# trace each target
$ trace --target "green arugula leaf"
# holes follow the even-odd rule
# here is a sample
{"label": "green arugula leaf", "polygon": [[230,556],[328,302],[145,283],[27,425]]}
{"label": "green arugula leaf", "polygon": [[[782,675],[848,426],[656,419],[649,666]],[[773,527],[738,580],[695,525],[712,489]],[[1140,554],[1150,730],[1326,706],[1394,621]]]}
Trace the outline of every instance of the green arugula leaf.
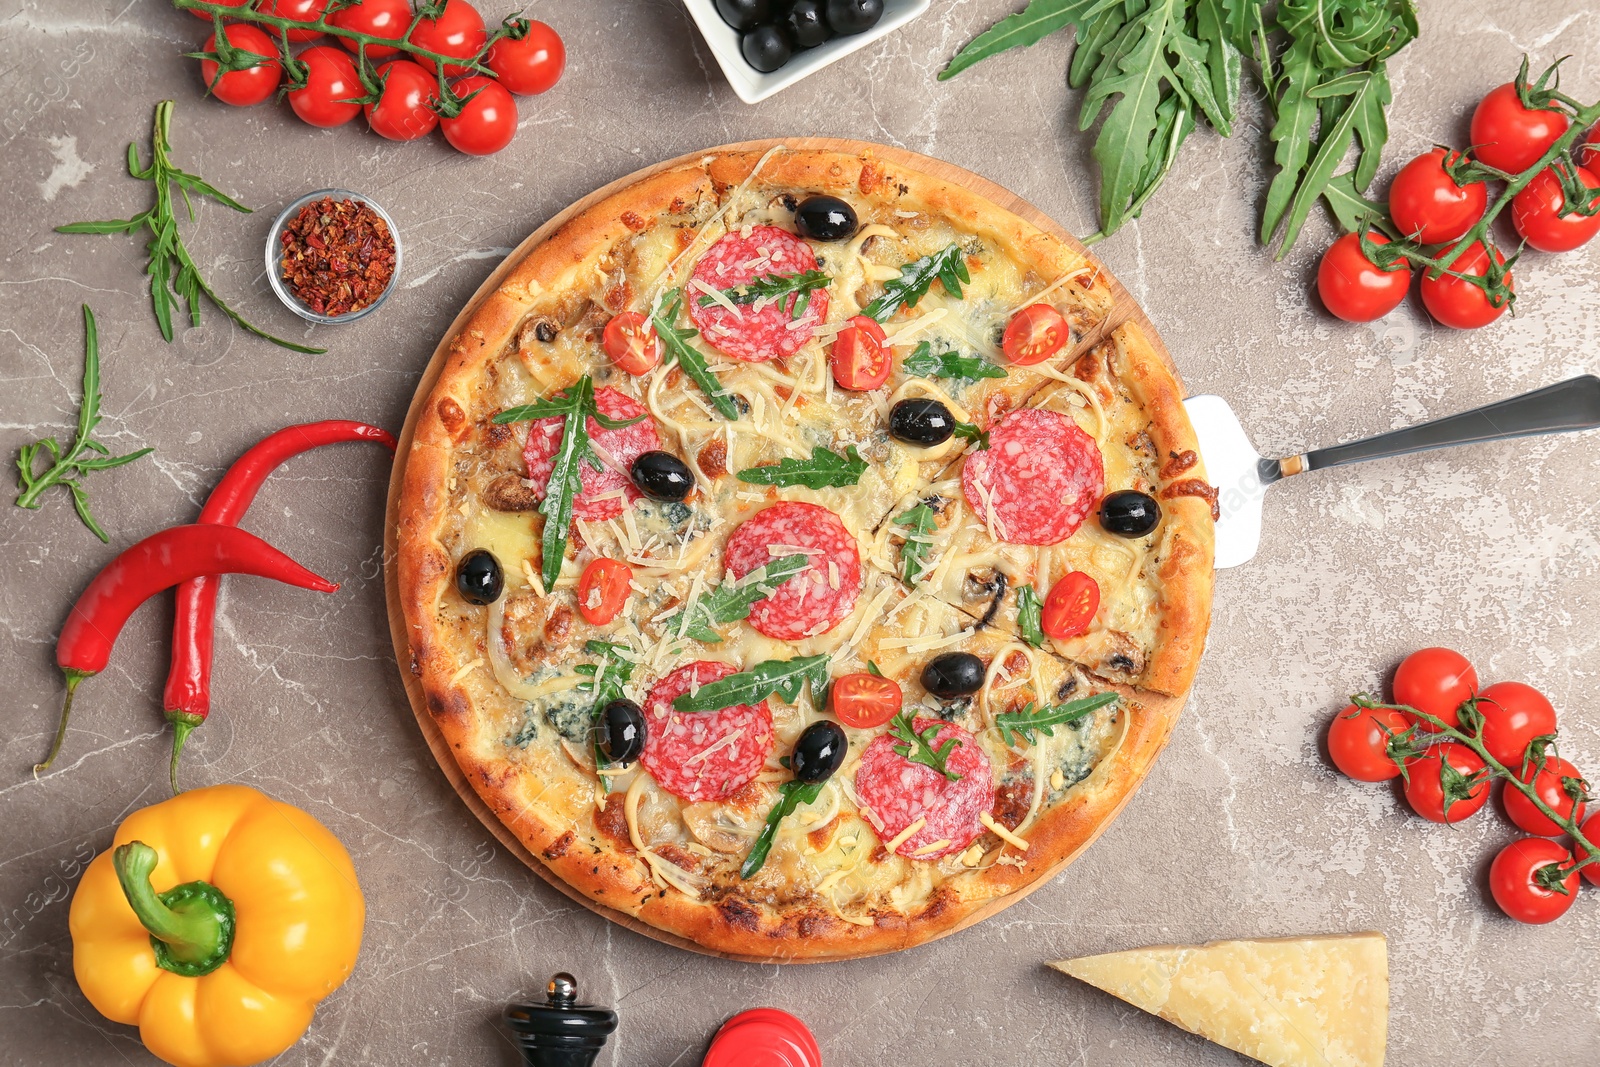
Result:
{"label": "green arugula leaf", "polygon": [[914,308],[929,289],[934,280],[938,279],[952,297],[958,299],[962,296],[962,286],[971,282],[965,259],[965,254],[959,245],[951,244],[942,250],[903,265],[899,277],[885,282],[884,293],[863,308],[862,313],[881,323],[887,321],[902,307]]}
{"label": "green arugula leaf", "polygon": [[976,425],[955,420],[953,424],[953,435],[958,438],[975,442],[980,450],[989,448],[989,436],[988,431],[980,429]]}
{"label": "green arugula leaf", "polygon": [[1353,233],[1359,231],[1364,223],[1394,238],[1402,236],[1389,220],[1387,206],[1369,199],[1356,190],[1352,172],[1344,172],[1331,179],[1323,189],[1322,195],[1343,231]]}
{"label": "green arugula leaf", "polygon": [[589,676],[589,680],[575,687],[577,691],[591,694],[593,699],[591,711],[591,745],[597,768],[608,766],[610,762],[601,751],[598,726],[602,712],[611,702],[624,697],[624,688],[631,680],[636,665],[633,650],[624,644],[592,639],[586,642],[585,650],[588,654],[602,657],[599,664],[580,664],[575,669],[576,673]]}
{"label": "green arugula leaf", "polygon": [[1051,737],[1055,727],[1075,722],[1120,699],[1117,693],[1103,693],[1061,704],[1038,706],[1031,702],[1019,712],[1007,712],[995,716],[995,725],[1000,730],[1003,743],[1016,746],[1019,737],[1028,744],[1037,744],[1039,732]]}
{"label": "green arugula leaf", "polygon": [[916,730],[914,720],[909,712],[902,710],[892,719],[889,733],[895,738],[894,751],[908,761],[930,767],[952,781],[959,781],[963,776],[947,768],[948,757],[962,742],[956,738],[950,738],[935,748],[936,737],[946,724],[943,720],[934,722],[920,732]]}
{"label": "green arugula leaf", "polygon": [[946,80],[984,59],[1013,48],[1029,47],[1053,32],[1073,24],[1082,25],[1105,9],[1122,6],[1121,0],[1032,0],[1023,11],[1006,17],[963,47],[938,76],[938,80]]}
{"label": "green arugula leaf", "polygon": [[829,654],[823,654],[786,660],[763,661],[746,670],[728,676],[700,687],[697,691],[677,697],[671,706],[678,712],[707,712],[741,704],[754,705],[776,693],[789,703],[796,703],[805,684],[810,683],[814,701],[827,685]]}
{"label": "green arugula leaf", "polygon": [[[793,320],[803,316],[809,304],[811,291],[828,288],[833,279],[822,271],[813,269],[795,274],[769,274],[758,277],[750,282],[721,291],[722,295],[735,305],[748,305],[763,299],[780,301],[791,293],[798,294],[790,313]],[[702,307],[718,303],[711,295],[702,295],[698,302]]]}
{"label": "green arugula leaf", "polygon": [[733,397],[711,371],[702,354],[688,342],[699,331],[675,326],[683,300],[683,293],[679,288],[652,314],[652,327],[670,354],[697,385],[718,412],[731,421],[739,420],[739,409]]}
{"label": "green arugula leaf", "polygon": [[1041,628],[1042,602],[1031,584],[1024,584],[1017,589],[1018,625],[1020,633],[1029,644],[1035,647],[1042,647],[1046,638]]}
{"label": "green arugula leaf", "polygon": [[856,445],[848,445],[845,457],[820,446],[815,446],[808,460],[785,457],[777,463],[749,468],[736,472],[737,480],[747,483],[787,487],[799,485],[814,489],[829,487],[844,487],[856,485],[868,466],[867,462],[859,456]]}
{"label": "green arugula leaf", "polygon": [[1004,369],[980,357],[965,357],[953,352],[933,354],[930,341],[922,341],[903,363],[903,369],[908,374],[925,378],[951,378],[967,380],[990,379],[1004,379],[1007,373]]}
{"label": "green arugula leaf", "polygon": [[882,672],[875,662],[868,660],[866,664],[867,673],[876,677],[884,677]]}
{"label": "green arugula leaf", "polygon": [[768,815],[765,824],[740,868],[740,879],[749,879],[761,869],[767,858],[781,821],[791,815],[800,805],[815,802],[825,782],[804,783],[794,778],[779,786],[779,795]]}
{"label": "green arugula leaf", "polygon": [[581,461],[590,455],[586,415],[593,404],[593,383],[589,375],[585,375],[565,393],[572,406],[565,414],[562,435],[547,482],[546,493],[537,510],[545,517],[541,540],[541,576],[546,589],[552,589],[560,574],[572,523],[575,498],[581,489]]}
{"label": "green arugula leaf", "polygon": [[666,620],[663,629],[669,635],[687,637],[706,644],[720,643],[722,639],[713,627],[746,619],[756,602],[768,596],[785,581],[807,568],[810,558],[802,552],[774,559],[735,582],[726,582],[703,594],[685,609]]}
{"label": "green arugula leaf", "polygon": [[894,524],[908,528],[901,549],[901,576],[908,585],[914,586],[930,567],[927,556],[932,547],[932,533],[936,526],[936,518],[933,509],[926,503],[920,503],[894,519]]}

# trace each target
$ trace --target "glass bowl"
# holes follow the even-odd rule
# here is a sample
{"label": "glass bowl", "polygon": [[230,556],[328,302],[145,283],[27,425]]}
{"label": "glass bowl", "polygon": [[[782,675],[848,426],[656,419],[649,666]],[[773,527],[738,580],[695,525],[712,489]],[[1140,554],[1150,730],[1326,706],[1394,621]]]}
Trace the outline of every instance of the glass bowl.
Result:
{"label": "glass bowl", "polygon": [[[302,318],[314,323],[329,325],[353,322],[378,309],[390,296],[399,280],[402,264],[402,247],[399,232],[393,220],[383,207],[371,199],[349,190],[334,188],[311,192],[290,203],[274,220],[268,232],[265,251],[265,262],[269,285],[283,304]],[[394,242],[394,269],[388,284],[375,300],[360,309],[339,316],[329,316],[315,312],[293,293],[281,276],[282,245],[281,237],[287,226],[307,204],[326,197],[340,201],[348,199],[371,208],[387,225]]]}

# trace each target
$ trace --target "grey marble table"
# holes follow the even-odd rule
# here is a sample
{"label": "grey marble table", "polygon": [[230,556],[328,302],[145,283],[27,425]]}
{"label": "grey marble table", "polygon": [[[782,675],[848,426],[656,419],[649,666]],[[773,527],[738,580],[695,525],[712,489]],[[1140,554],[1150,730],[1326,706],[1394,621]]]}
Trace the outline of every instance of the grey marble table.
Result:
{"label": "grey marble table", "polygon": [[[399,682],[385,622],[380,545],[386,462],[354,445],[294,460],[261,494],[248,525],[345,586],[331,598],[235,580],[219,613],[215,716],[190,745],[188,780],[246,782],[308,809],[348,844],[370,900],[363,952],[354,975],[280,1064],[514,1064],[500,1008],[564,968],[623,1021],[601,1063],[629,1067],[693,1066],[716,1025],[743,1006],[783,1005],[811,1023],[831,1064],[1229,1064],[1238,1058],[1041,967],[1042,959],[1162,942],[1368,929],[1387,932],[1393,968],[1392,1065],[1520,1064],[1564,1048],[1575,1062],[1600,1052],[1593,963],[1600,951],[1600,891],[1588,890],[1562,922],[1538,929],[1513,925],[1486,900],[1488,860],[1514,833],[1494,811],[1452,831],[1420,823],[1383,787],[1358,787],[1336,776],[1321,749],[1322,728],[1344,693],[1378,684],[1406,650],[1438,642],[1461,648],[1489,679],[1520,678],[1543,688],[1562,711],[1568,757],[1600,771],[1597,437],[1525,441],[1296,478],[1272,493],[1262,556],[1219,577],[1209,652],[1187,711],[1147,784],[1098,844],[1050,885],[992,921],[915,952],[829,967],[748,966],[689,955],[618,929],[574,906],[499,849],[453,793],[422,743]],[[227,463],[268,430],[310,418],[359,417],[398,428],[422,366],[452,315],[507,249],[569,201],[646,163],[716,143],[805,132],[878,140],[947,159],[1009,187],[1079,233],[1093,229],[1094,180],[1059,37],[940,85],[932,76],[961,42],[1013,7],[1012,0],[940,1],[914,25],[758,107],[739,103],[673,0],[539,0],[529,11],[559,26],[572,55],[564,83],[527,104],[512,148],[486,161],[459,157],[439,140],[396,146],[351,128],[314,132],[281,106],[240,111],[203,100],[192,60],[204,27],[158,0],[0,0],[0,379],[0,452],[70,429],[81,366],[80,302],[92,303],[102,327],[107,444],[156,454],[88,484],[113,548],[94,540],[58,493],[38,513],[0,505],[0,674],[7,691],[0,755],[0,1064],[152,1064],[132,1030],[100,1019],[75,987],[66,917],[75,876],[127,812],[167,796],[160,697],[171,608],[148,608],[131,623],[106,674],[86,685],[58,770],[36,783],[26,771],[46,746],[61,692],[51,649],[67,603],[116,548],[192,515]],[[1328,224],[1320,217],[1281,264],[1252,240],[1264,180],[1260,108],[1249,106],[1240,136],[1196,135],[1142,219],[1099,247],[1099,255],[1148,308],[1193,390],[1228,395],[1264,450],[1334,442],[1475,405],[1600,367],[1600,247],[1518,266],[1518,317],[1475,334],[1440,329],[1409,304],[1375,327],[1345,326],[1323,313],[1309,289]],[[1600,15],[1564,0],[1495,5],[1428,0],[1421,39],[1394,63],[1393,137],[1383,176],[1436,140],[1464,141],[1471,104],[1530,51],[1538,63],[1571,52],[1564,83],[1584,98],[1600,94]],[[148,191],[122,172],[125,143],[146,137],[153,104],[176,98],[176,158],[259,210],[248,218],[205,205],[189,239],[208,277],[254,321],[329,346],[324,357],[289,354],[231,329],[216,313],[166,345],[152,322],[134,240],[54,235],[53,224],[138,211]],[[363,190],[390,209],[408,245],[404,278],[388,307],[358,325],[308,333],[267,292],[259,250],[270,217],[302,192],[329,185]]]}

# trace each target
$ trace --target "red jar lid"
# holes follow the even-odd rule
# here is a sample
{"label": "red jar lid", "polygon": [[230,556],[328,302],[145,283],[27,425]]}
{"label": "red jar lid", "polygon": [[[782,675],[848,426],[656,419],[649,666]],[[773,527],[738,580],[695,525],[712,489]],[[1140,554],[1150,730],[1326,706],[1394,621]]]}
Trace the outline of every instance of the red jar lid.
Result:
{"label": "red jar lid", "polygon": [[803,1021],[788,1013],[774,1008],[757,1008],[740,1013],[726,1022],[715,1036],[701,1067],[822,1067],[820,1049]]}

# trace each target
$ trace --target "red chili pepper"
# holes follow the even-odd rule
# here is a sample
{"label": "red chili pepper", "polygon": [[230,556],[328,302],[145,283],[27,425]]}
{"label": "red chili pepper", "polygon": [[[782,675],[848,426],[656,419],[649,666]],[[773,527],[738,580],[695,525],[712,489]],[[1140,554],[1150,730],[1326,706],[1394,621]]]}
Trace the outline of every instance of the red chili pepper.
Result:
{"label": "red chili pepper", "polygon": [[[163,697],[166,720],[174,726],[174,740],[169,773],[176,794],[178,761],[189,734],[206,719],[210,710],[209,685],[213,653],[215,611],[221,575],[204,575],[182,583],[177,591],[170,666]],[[246,451],[229,469],[210,495],[200,515],[199,522],[235,526],[241,520],[269,474],[289,458],[327,444],[364,440],[378,442],[394,452],[396,440],[387,430],[356,421],[332,420],[286,427],[270,435]]]}
{"label": "red chili pepper", "polygon": [[33,768],[35,775],[48,768],[58,754],[65,734],[76,688],[83,680],[105,669],[119,633],[134,610],[156,593],[203,574],[245,573],[323,592],[332,592],[338,588],[255,536],[233,527],[197,524],[169,528],[129,547],[98,573],[74,605],[57,641],[57,661],[68,688],[58,729],[47,758]]}

